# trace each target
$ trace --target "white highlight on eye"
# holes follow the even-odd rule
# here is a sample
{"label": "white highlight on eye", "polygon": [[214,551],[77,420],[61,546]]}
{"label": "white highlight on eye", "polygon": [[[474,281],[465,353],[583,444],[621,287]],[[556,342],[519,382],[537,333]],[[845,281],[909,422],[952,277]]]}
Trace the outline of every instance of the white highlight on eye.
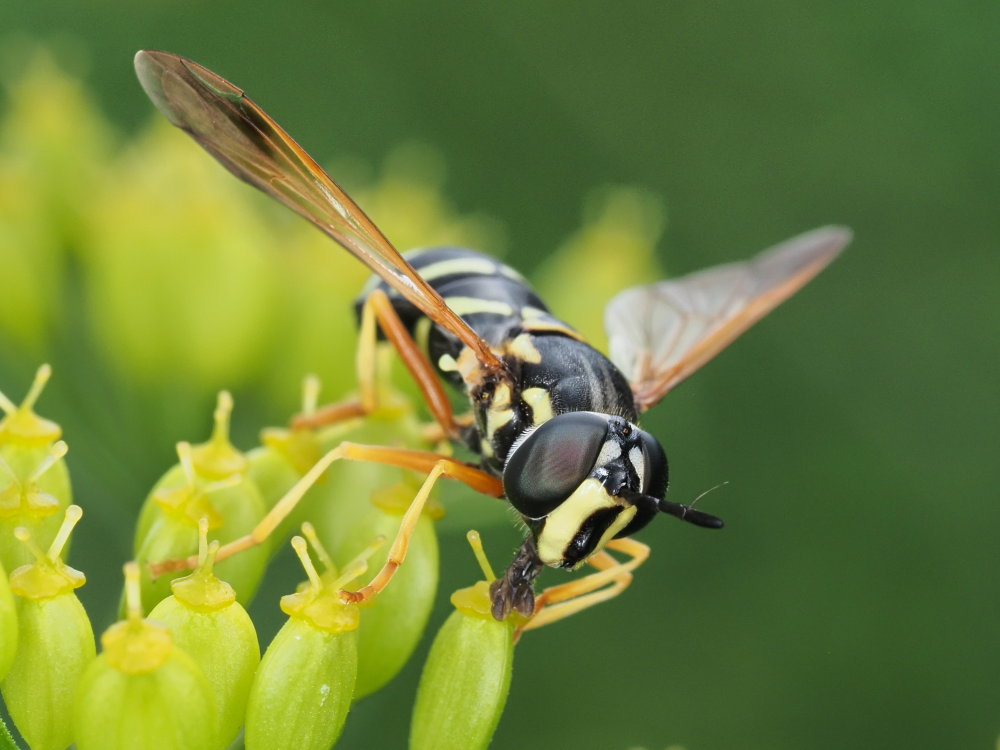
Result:
{"label": "white highlight on eye", "polygon": [[599,468],[604,466],[621,456],[621,445],[616,441],[612,439],[605,442],[595,462],[595,468]]}
{"label": "white highlight on eye", "polygon": [[628,458],[638,475],[640,488],[644,486],[644,474],[645,468],[644,455],[641,447],[637,446],[633,446],[629,451]]}

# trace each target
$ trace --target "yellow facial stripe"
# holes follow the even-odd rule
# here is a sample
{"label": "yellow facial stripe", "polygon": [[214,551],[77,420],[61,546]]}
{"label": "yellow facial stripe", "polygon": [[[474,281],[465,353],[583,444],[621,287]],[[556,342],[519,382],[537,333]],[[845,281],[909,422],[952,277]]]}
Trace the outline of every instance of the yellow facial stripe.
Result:
{"label": "yellow facial stripe", "polygon": [[[538,554],[543,563],[551,566],[559,564],[567,547],[579,531],[585,520],[599,510],[622,504],[607,493],[603,485],[596,479],[588,478],[561,504],[546,518],[545,525],[538,539]],[[637,511],[636,506],[628,506],[618,516],[600,540],[594,551],[598,551],[631,521]]]}

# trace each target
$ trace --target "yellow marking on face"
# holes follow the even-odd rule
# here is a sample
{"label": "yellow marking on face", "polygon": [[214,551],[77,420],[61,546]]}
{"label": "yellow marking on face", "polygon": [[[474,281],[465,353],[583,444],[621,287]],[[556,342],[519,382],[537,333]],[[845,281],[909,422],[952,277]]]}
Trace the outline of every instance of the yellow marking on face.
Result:
{"label": "yellow marking on face", "polygon": [[492,458],[494,455],[493,447],[490,441],[486,439],[481,439],[480,450],[481,455],[486,458]]}
{"label": "yellow marking on face", "polygon": [[[620,513],[616,519],[601,537],[591,554],[602,550],[608,542],[612,539],[631,522],[638,510],[636,506],[628,506]],[[574,566],[574,570],[578,568],[586,562],[586,559]]]}
{"label": "yellow marking on face", "polygon": [[[607,493],[603,485],[596,479],[588,478],[562,503],[550,514],[546,517],[545,525],[538,539],[538,554],[543,563],[550,566],[556,566],[562,561],[565,550],[579,531],[585,520],[598,510],[614,507],[622,503]],[[618,516],[601,538],[592,552],[597,552],[632,520],[638,510],[634,505],[628,505]]]}
{"label": "yellow marking on face", "polygon": [[521,395],[524,402],[528,404],[532,411],[534,425],[538,425],[552,418],[553,414],[551,403],[550,395],[547,390],[539,387],[526,388]]}
{"label": "yellow marking on face", "polygon": [[513,308],[507,303],[500,301],[484,299],[473,297],[455,296],[445,298],[445,302],[452,311],[461,316],[480,313],[489,313],[506,316],[513,315]]}
{"label": "yellow marking on face", "polygon": [[533,337],[527,333],[522,333],[509,342],[507,348],[509,352],[524,361],[533,364],[539,364],[542,360],[542,356],[534,344]]}
{"label": "yellow marking on face", "polygon": [[496,273],[498,264],[485,258],[469,257],[460,257],[427,264],[417,272],[427,281],[450,275],[458,274],[481,275],[491,275]]}
{"label": "yellow marking on face", "polygon": [[437,365],[442,372],[458,372],[458,364],[454,358],[449,354],[444,354],[439,357]]}

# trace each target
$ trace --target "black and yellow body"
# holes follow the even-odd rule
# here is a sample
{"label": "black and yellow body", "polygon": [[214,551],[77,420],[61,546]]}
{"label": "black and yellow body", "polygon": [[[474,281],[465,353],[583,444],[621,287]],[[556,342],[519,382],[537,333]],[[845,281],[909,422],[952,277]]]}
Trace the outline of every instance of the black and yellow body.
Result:
{"label": "black and yellow body", "polygon": [[365,298],[376,287],[386,293],[398,315],[444,380],[463,390],[472,404],[474,422],[464,430],[462,441],[481,458],[481,468],[503,479],[505,492],[533,535],[526,556],[534,552],[538,564],[575,569],[613,537],[629,535],[648,522],[658,510],[653,502],[635,502],[637,497],[663,498],[667,481],[667,460],[655,439],[635,426],[638,415],[628,380],[608,358],[585,342],[573,328],[553,316],[519,273],[485,254],[458,247],[438,247],[406,252],[406,260],[497,354],[511,375],[507,382],[478,382],[470,387],[462,372],[462,363],[472,355],[455,336],[439,327],[386,283],[374,276],[356,303],[359,314]]}
{"label": "black and yellow body", "polygon": [[[481,456],[481,470],[441,454],[342,443],[317,462],[306,477],[318,477],[332,461],[344,459],[372,461],[425,471],[428,477],[407,511],[383,569],[359,592],[339,591],[342,601],[359,602],[379,594],[402,562],[408,541],[431,486],[441,476],[452,477],[485,494],[506,497],[531,532],[502,579],[492,585],[493,616],[502,620],[513,608],[532,619],[527,628],[554,621],[620,593],[649,549],[627,537],[661,512],[700,526],[720,528],[720,519],[666,499],[667,461],[657,439],[635,426],[640,415],[828,265],[851,239],[849,229],[825,227],[794,237],[751,258],[620,291],[605,308],[609,356],[592,349],[573,328],[554,317],[518,273],[490,257],[464,248],[443,247],[414,251],[404,259],[361,208],[274,120],[233,84],[197,63],[166,52],[140,51],[134,60],[139,81],[156,106],[233,174],[301,215],[377,274],[359,301],[367,331],[358,350],[359,398],[332,405],[292,424],[306,430],[373,411],[374,324],[394,345],[416,381],[438,426]],[[217,559],[262,542],[275,530],[300,496],[300,492],[276,505],[248,536],[227,545]],[[574,569],[586,561],[598,571],[578,581],[543,591],[536,602],[531,583],[543,565]],[[457,421],[434,373],[460,388],[472,404],[472,423]],[[616,563],[603,547],[630,555],[630,562]]]}

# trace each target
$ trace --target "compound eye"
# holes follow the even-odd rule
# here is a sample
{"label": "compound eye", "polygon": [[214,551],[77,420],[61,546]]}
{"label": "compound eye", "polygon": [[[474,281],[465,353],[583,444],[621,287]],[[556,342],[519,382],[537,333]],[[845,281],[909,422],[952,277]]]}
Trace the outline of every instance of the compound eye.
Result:
{"label": "compound eye", "polygon": [[588,476],[607,437],[608,417],[590,412],[573,412],[555,416],[536,429],[516,448],[504,467],[503,482],[507,498],[520,513],[529,518],[542,518],[559,506]]}
{"label": "compound eye", "polygon": [[641,492],[661,500],[666,494],[668,479],[668,462],[662,447],[655,437],[644,431],[640,431],[644,458],[645,468],[644,485]]}

